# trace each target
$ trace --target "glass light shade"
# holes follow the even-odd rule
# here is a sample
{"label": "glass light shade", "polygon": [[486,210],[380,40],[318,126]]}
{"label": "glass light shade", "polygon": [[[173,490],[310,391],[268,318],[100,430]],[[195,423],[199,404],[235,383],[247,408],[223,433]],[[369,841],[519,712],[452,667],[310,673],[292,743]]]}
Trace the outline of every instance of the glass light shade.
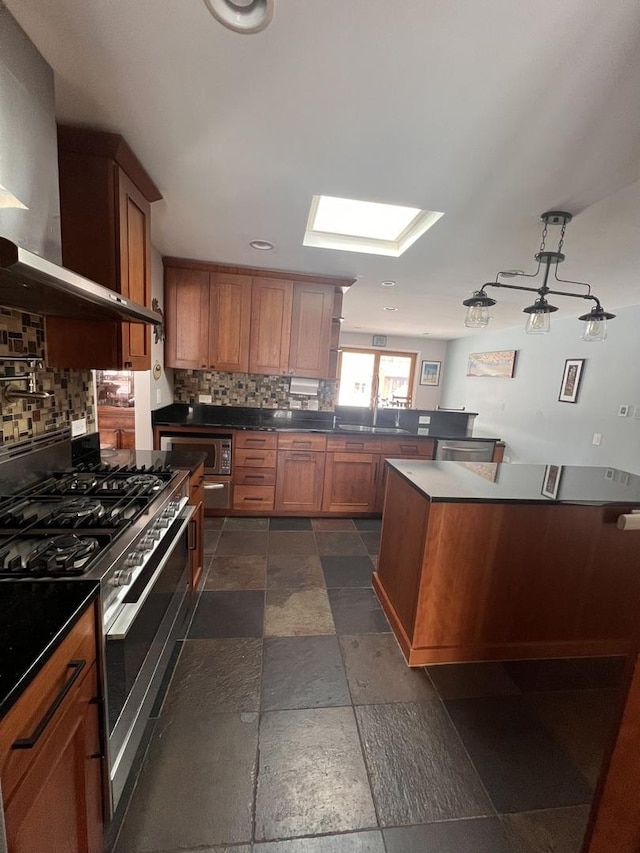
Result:
{"label": "glass light shade", "polygon": [[524,329],[525,333],[530,334],[542,334],[549,333],[550,329],[550,313],[547,311],[541,310],[543,311],[533,311],[527,314]]}
{"label": "glass light shade", "polygon": [[607,336],[607,318],[591,317],[584,321],[583,330],[580,338],[585,341],[604,341]]}
{"label": "glass light shade", "polygon": [[489,319],[488,306],[486,305],[469,305],[464,323],[465,327],[476,328],[482,328],[487,326],[490,318]]}

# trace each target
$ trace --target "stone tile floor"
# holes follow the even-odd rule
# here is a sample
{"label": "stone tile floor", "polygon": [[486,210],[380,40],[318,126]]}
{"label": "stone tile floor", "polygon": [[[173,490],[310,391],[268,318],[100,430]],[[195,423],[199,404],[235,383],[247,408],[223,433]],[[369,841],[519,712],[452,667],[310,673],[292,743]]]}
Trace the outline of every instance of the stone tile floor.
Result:
{"label": "stone tile floor", "polygon": [[128,805],[115,853],[411,853],[578,853],[603,752],[619,698],[620,659],[472,664],[407,669],[370,585],[381,524],[375,519],[229,519],[206,519],[207,572],[185,639],[176,645],[175,668],[163,701],[158,701],[127,794]]}

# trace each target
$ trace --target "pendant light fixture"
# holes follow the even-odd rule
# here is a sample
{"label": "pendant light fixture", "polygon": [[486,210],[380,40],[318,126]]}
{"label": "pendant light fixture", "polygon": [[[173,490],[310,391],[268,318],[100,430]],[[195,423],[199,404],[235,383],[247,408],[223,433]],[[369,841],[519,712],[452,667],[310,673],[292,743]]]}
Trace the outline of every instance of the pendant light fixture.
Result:
{"label": "pendant light fixture", "polygon": [[[607,320],[613,319],[615,315],[605,311],[597,298],[591,292],[590,285],[583,282],[560,279],[557,274],[558,264],[566,259],[561,250],[563,246],[566,226],[573,219],[572,214],[562,211],[549,211],[541,215],[541,219],[544,224],[540,247],[535,256],[538,266],[534,273],[526,273],[521,270],[509,270],[498,272],[495,282],[487,282],[469,298],[462,302],[468,308],[464,326],[472,328],[482,328],[487,326],[489,321],[489,308],[496,304],[496,300],[488,296],[484,289],[488,287],[505,288],[536,293],[537,297],[533,304],[522,310],[527,316],[524,329],[527,334],[544,334],[550,331],[550,315],[559,309],[547,301],[548,294],[591,300],[595,304],[591,311],[578,317],[584,324],[581,339],[587,341],[604,341],[607,333]],[[543,280],[540,288],[506,283],[498,279],[518,277],[536,278],[543,270]],[[554,280],[562,284],[578,285],[587,289],[587,293],[576,293],[552,289],[548,285],[552,267],[554,272]],[[561,227],[557,251],[546,251],[546,240],[549,225]]]}
{"label": "pendant light fixture", "polygon": [[238,33],[249,34],[258,32],[266,28],[273,17],[275,0],[204,0],[206,6],[212,15],[221,23],[228,28]]}

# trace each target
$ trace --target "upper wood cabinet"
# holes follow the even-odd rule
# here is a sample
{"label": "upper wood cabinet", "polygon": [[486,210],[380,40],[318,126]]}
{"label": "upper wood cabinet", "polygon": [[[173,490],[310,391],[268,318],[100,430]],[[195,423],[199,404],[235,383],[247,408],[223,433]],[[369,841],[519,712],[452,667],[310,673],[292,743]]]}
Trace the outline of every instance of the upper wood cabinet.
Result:
{"label": "upper wood cabinet", "polygon": [[312,378],[335,378],[336,356],[343,291],[353,282],[349,280],[287,274],[286,279],[273,271],[231,267],[174,258],[165,258],[166,366],[190,369],[207,369],[273,375],[293,375]]}
{"label": "upper wood cabinet", "polygon": [[[150,203],[163,198],[121,135],[61,126],[58,135],[62,252],[64,266],[148,307],[151,303]],[[150,328],[145,325],[114,320],[88,321],[63,317],[46,317],[47,362],[51,367],[149,370],[151,362],[151,345]]]}

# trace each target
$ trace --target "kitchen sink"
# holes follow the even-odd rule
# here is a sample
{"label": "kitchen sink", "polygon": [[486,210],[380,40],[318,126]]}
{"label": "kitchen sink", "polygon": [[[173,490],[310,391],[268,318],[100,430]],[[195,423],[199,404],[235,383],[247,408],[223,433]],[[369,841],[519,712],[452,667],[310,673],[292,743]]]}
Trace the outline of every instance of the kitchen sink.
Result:
{"label": "kitchen sink", "polygon": [[355,433],[381,434],[394,435],[403,435],[410,434],[409,431],[404,429],[391,427],[382,427],[365,425],[347,424],[341,424],[337,427],[343,431]]}

